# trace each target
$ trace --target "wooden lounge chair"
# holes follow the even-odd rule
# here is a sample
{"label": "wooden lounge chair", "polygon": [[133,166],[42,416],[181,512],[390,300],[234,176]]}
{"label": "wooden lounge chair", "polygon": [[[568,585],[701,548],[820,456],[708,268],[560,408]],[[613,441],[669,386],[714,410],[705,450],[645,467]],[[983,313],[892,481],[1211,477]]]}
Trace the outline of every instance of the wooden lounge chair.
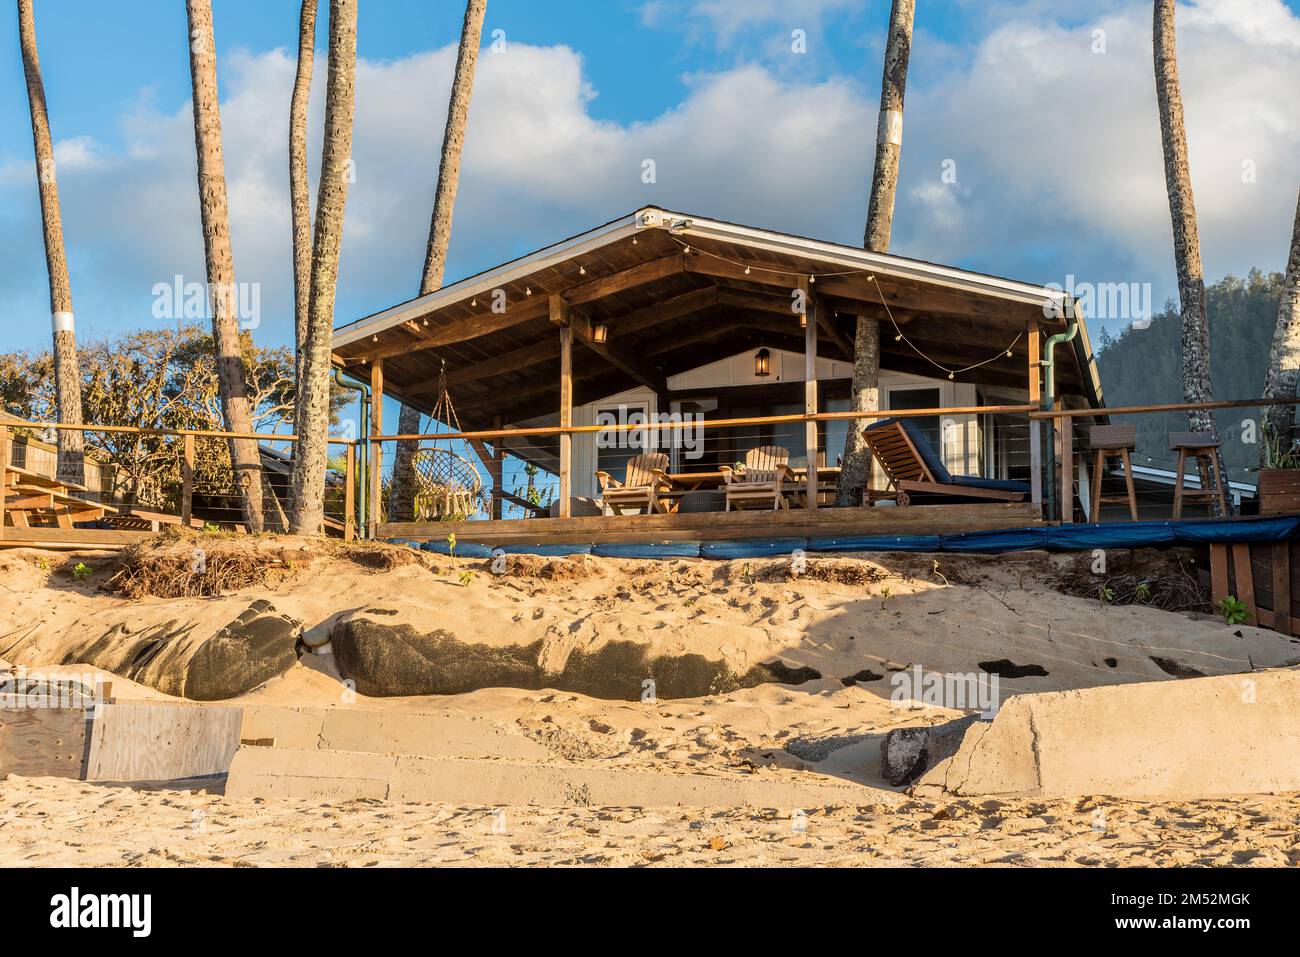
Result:
{"label": "wooden lounge chair", "polygon": [[750,450],[746,455],[744,473],[737,473],[732,467],[724,466],[720,469],[723,475],[726,500],[724,510],[739,509],[754,507],[776,510],[790,508],[785,493],[796,478],[795,473],[788,467],[789,451],[782,447],[766,446]]}
{"label": "wooden lounge chair", "polygon": [[911,504],[913,496],[942,496],[940,500],[1024,502],[1032,489],[1025,483],[956,475],[949,472],[919,427],[908,419],[885,419],[864,429],[864,440],[896,491],[896,500],[899,505]]}
{"label": "wooden lounge chair", "polygon": [[601,488],[601,506],[619,515],[629,508],[640,509],[644,508],[647,514],[655,512],[668,513],[668,501],[659,497],[673,488],[666,471],[670,461],[666,453],[642,453],[628,460],[624,481],[620,483],[603,470],[595,473]]}

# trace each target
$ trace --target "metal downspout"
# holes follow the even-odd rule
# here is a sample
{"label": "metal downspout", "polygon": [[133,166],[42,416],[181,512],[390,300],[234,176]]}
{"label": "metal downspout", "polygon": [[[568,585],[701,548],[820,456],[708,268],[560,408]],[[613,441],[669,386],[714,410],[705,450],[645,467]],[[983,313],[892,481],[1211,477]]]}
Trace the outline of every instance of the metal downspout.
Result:
{"label": "metal downspout", "polygon": [[371,443],[369,421],[371,387],[363,384],[345,380],[342,371],[337,368],[333,370],[335,383],[342,388],[359,393],[361,400],[359,419],[359,425],[362,437],[361,449],[362,453],[358,458],[356,479],[359,485],[357,497],[358,507],[358,538],[364,538],[368,533],[368,517],[367,499],[369,487],[368,476]]}
{"label": "metal downspout", "polygon": [[[1045,343],[1045,357],[1040,361],[1045,369],[1044,389],[1041,398],[1042,411],[1050,411],[1054,408],[1055,396],[1055,347],[1070,342],[1077,336],[1080,327],[1074,312],[1075,306],[1072,300],[1065,303],[1071,323],[1065,332],[1050,336]],[[1049,518],[1059,520],[1068,504],[1064,503],[1058,508],[1057,498],[1060,484],[1056,478],[1055,441],[1047,441],[1045,445],[1046,474],[1048,479],[1046,493]],[[1074,463],[1070,462],[1061,464],[1063,468],[1072,468]],[[1062,449],[1062,455],[1072,459],[1068,450]]]}

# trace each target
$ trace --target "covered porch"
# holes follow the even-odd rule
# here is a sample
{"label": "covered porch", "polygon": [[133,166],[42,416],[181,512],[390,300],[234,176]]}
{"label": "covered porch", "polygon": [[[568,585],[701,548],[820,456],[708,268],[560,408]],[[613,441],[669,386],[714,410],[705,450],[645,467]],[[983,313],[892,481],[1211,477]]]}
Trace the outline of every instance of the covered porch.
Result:
{"label": "covered porch", "polygon": [[[385,538],[456,537],[465,541],[539,541],[580,531],[608,541],[703,539],[725,529],[738,538],[818,528],[884,536],[903,528],[984,529],[1039,522],[1059,485],[1043,478],[1060,455],[1049,432],[1028,418],[1043,407],[1043,343],[1078,320],[1079,334],[1055,350],[1053,407],[1105,415],[1084,319],[1060,291],[864,250],[647,207],[579,236],[337,330],[333,361],[349,376],[371,387],[368,498],[385,506],[369,513],[370,533]],[[879,322],[879,415],[908,418],[953,475],[1024,485],[1021,501],[967,501],[899,508],[889,477],[877,466],[856,508],[831,509],[847,429],[854,427],[850,390],[858,315]],[[433,521],[385,485],[402,442],[464,459],[479,481],[477,506],[451,521]],[[725,496],[728,476],[745,475],[746,459],[762,448],[784,452],[784,509],[734,514]],[[654,515],[609,508],[597,473],[622,481],[631,462],[649,452],[662,454],[665,484]],[[412,435],[400,435],[385,418],[383,394],[442,417]]]}

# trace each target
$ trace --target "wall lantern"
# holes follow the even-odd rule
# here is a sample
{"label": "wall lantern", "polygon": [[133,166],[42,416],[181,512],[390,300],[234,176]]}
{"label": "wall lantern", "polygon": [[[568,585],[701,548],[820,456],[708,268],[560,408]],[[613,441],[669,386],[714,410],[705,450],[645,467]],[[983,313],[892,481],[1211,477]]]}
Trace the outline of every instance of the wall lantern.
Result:
{"label": "wall lantern", "polygon": [[593,326],[592,335],[593,341],[598,344],[603,344],[608,341],[609,329],[607,325],[603,323],[599,323]]}
{"label": "wall lantern", "polygon": [[770,376],[770,354],[767,348],[762,348],[756,352],[754,359],[754,375],[757,377],[766,377]]}

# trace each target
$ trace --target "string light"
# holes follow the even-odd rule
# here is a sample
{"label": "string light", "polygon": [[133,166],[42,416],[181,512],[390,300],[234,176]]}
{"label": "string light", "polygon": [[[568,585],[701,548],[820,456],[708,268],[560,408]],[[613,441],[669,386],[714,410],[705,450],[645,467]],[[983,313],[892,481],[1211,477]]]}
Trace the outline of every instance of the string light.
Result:
{"label": "string light", "polygon": [[957,372],[965,373],[989,364],[1001,358],[1004,354],[1011,357],[1014,348],[1024,335],[1019,333],[1011,344],[990,358],[963,368],[951,369],[932,359],[905,337],[893,316],[879,283],[874,274],[870,274],[867,278],[876,288],[879,297],[889,319],[895,330],[895,341],[903,341],[918,356],[939,370],[947,373],[949,380],[954,380]]}

